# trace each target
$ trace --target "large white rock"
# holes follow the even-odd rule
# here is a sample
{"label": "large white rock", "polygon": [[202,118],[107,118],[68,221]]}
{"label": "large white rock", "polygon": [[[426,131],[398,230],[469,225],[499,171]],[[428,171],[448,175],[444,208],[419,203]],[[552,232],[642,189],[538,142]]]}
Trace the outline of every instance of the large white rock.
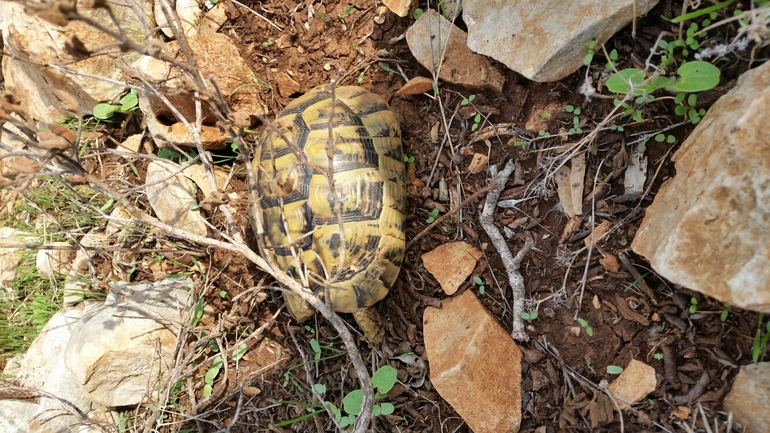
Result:
{"label": "large white rock", "polygon": [[587,53],[587,44],[593,40],[603,43],[632,20],[644,14],[657,4],[657,0],[591,0],[575,1],[553,0],[463,0],[463,19],[468,29],[467,45],[471,50],[495,59],[528,78],[540,82],[555,81],[565,77],[580,68]]}
{"label": "large white rock", "polygon": [[[81,22],[71,22],[61,27],[24,12],[25,6],[17,2],[1,1],[0,13],[3,17],[1,27],[6,51],[12,55],[3,57],[3,73],[6,91],[16,96],[21,102],[22,108],[34,118],[49,123],[61,120],[66,115],[50,89],[58,89],[68,93],[79,103],[83,113],[91,113],[96,102],[113,100],[125,90],[120,86],[116,86],[114,82],[92,77],[103,77],[107,79],[122,79],[122,73],[116,62],[123,54],[102,54],[72,63],[73,59],[63,48],[76,36],[89,51],[117,42],[114,38]],[[118,2],[107,0],[117,20],[126,31],[126,35],[139,43],[144,43],[143,38],[155,26],[151,0],[129,0]],[[77,2],[77,12],[94,20],[108,28],[116,29],[106,10],[92,7],[93,1],[81,0]],[[49,64],[64,65],[81,74],[67,73],[59,68],[46,66]]]}
{"label": "large white rock", "polygon": [[[52,397],[41,397],[24,400],[0,399],[0,431],[20,433],[58,433],[80,425],[84,420],[72,413],[58,398],[73,405],[85,413],[89,411],[90,406],[72,373],[65,367],[64,352],[71,335],[71,330],[83,314],[83,310],[74,309],[56,313],[48,322],[41,333],[32,343],[27,353],[22,357],[20,368],[16,374],[15,381],[29,392],[41,391],[49,393]],[[12,371],[7,367],[5,372]]]}
{"label": "large white rock", "polygon": [[200,235],[207,235],[207,227],[202,216],[198,210],[193,210],[193,206],[198,205],[194,194],[193,183],[180,172],[180,166],[170,161],[153,161],[148,164],[146,179],[146,193],[151,206],[158,218],[163,222]]}
{"label": "large white rock", "polygon": [[717,101],[674,156],[677,175],[663,185],[649,208],[632,244],[632,249],[649,260],[656,272],[673,282],[708,295],[735,306],[770,313],[770,135],[767,131],[770,114],[770,62],[742,75],[736,87]]}
{"label": "large white rock", "polygon": [[[72,326],[72,336],[66,348],[64,361],[89,400],[108,407],[132,406],[141,403],[157,380],[167,376],[169,365],[174,364],[171,358],[176,342],[176,335],[163,325],[164,321],[178,327],[182,324],[185,312],[193,305],[188,282],[180,280],[165,280],[156,283],[116,284],[104,304],[91,310]],[[122,295],[117,297],[114,292]]]}

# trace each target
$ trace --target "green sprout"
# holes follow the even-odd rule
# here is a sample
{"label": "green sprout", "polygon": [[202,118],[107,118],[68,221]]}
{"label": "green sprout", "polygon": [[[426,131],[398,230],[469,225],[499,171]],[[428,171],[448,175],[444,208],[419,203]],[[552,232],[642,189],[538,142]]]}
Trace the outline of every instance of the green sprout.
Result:
{"label": "green sprout", "polygon": [[439,215],[439,210],[436,208],[434,208],[430,213],[428,218],[426,219],[426,223],[430,224],[434,222],[437,218]]}
{"label": "green sprout", "polygon": [[593,330],[592,328],[585,319],[579,318],[577,320],[581,327],[583,327],[586,333],[589,337],[594,335],[593,334]]}

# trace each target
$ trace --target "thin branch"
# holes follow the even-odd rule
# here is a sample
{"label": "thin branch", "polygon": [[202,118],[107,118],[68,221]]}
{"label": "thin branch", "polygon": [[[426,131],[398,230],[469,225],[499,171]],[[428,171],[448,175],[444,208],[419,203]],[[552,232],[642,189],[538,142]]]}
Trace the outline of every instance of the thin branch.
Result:
{"label": "thin branch", "polygon": [[508,179],[515,169],[514,160],[510,160],[498,175],[496,164],[490,167],[493,188],[487,195],[483,210],[479,217],[479,221],[497,250],[506,269],[513,294],[513,323],[511,336],[518,341],[528,341],[529,337],[526,333],[526,328],[522,316],[524,311],[525,297],[524,280],[519,270],[522,259],[534,246],[533,238],[528,237],[524,245],[514,257],[504,238],[493,222],[493,217],[499,197],[503,190]]}

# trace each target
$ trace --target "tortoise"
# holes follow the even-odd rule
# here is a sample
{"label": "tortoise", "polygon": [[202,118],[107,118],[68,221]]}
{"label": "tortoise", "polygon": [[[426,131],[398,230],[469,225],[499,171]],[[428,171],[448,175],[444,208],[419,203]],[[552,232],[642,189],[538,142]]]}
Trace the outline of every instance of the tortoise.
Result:
{"label": "tortoise", "polygon": [[[405,175],[400,127],[395,115],[381,97],[356,86],[336,87],[325,85],[315,88],[286,106],[257,148],[252,164],[257,180],[260,208],[252,208],[252,212],[261,212],[265,238],[260,244],[261,254],[270,256],[283,271],[324,299],[326,288],[331,307],[335,312],[352,313],[370,343],[379,343],[384,335],[381,318],[372,306],[386,295],[397,279],[405,252]],[[300,296],[285,292],[284,296],[291,315],[301,323],[315,313]],[[336,202],[328,179],[332,179],[337,198]]]}

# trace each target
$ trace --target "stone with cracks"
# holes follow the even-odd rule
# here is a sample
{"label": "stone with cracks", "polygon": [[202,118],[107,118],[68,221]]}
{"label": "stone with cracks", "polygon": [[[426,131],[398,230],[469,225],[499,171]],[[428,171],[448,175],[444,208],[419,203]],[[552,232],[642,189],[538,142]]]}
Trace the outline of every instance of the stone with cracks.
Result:
{"label": "stone with cracks", "polygon": [[733,383],[731,391],[724,400],[724,410],[733,412],[736,420],[752,432],[770,432],[770,413],[767,409],[767,403],[770,399],[770,362],[764,362],[741,366],[740,370]]}
{"label": "stone with cracks", "polygon": [[[84,413],[88,413],[92,407],[81,390],[76,379],[65,365],[64,354],[67,344],[71,337],[71,330],[85,312],[81,309],[71,309],[53,314],[38,337],[33,341],[26,354],[19,358],[20,366],[13,381],[28,392],[43,391],[49,393],[56,398],[10,399],[0,399],[0,431],[22,433],[56,433],[75,430],[84,420],[70,412],[57,398],[61,399],[78,408]],[[4,396],[8,390],[2,389]],[[22,391],[17,388],[16,393]],[[12,370],[7,368],[5,372]]]}
{"label": "stone with cracks", "polygon": [[149,203],[159,220],[180,229],[186,230],[203,236],[207,235],[207,227],[203,218],[198,210],[193,210],[193,206],[197,206],[192,182],[180,172],[181,167],[176,163],[169,161],[153,161],[148,164],[146,179],[146,192]]}
{"label": "stone with cracks", "polygon": [[67,346],[64,357],[66,365],[89,400],[107,407],[133,406],[142,402],[160,378],[168,378],[168,367],[174,362],[171,358],[176,342],[176,336],[171,329],[178,329],[193,303],[186,280],[164,280],[156,283],[116,284],[103,304],[91,310],[72,325],[72,336]]}
{"label": "stone with cracks", "polygon": [[[11,54],[3,57],[3,76],[5,80],[5,90],[18,98],[24,111],[37,120],[52,123],[73,115],[62,108],[57,98],[51,93],[51,89],[58,89],[67,93],[77,101],[83,114],[91,114],[94,106],[101,101],[113,102],[125,89],[109,80],[126,80],[119,66],[124,59],[130,62],[130,54],[119,53],[100,54],[82,59],[74,59],[64,47],[75,37],[82,42],[86,50],[93,50],[117,43],[114,38],[81,22],[70,22],[62,27],[42,19],[33,12],[34,6],[30,1],[30,14],[25,13],[25,5],[17,2],[0,1],[0,14],[3,18],[1,27],[6,52]],[[125,33],[137,43],[144,44],[144,35],[150,34],[155,25],[151,0],[131,0],[130,7],[125,3],[108,0],[108,4],[123,28],[132,30]],[[93,7],[94,1],[79,0],[77,4],[77,12],[113,30],[118,31],[105,9]],[[93,78],[85,75],[108,78],[108,80]],[[62,67],[48,67],[48,63]]]}
{"label": "stone with cracks", "polygon": [[485,308],[472,291],[467,290],[460,295],[442,301],[442,308],[427,307],[423,319],[426,351],[430,367],[430,380],[438,392],[457,412],[475,433],[493,433],[518,432],[521,421],[521,350],[508,333]]}
{"label": "stone with cracks", "polygon": [[487,88],[501,93],[505,79],[502,74],[495,69],[487,58],[471,51],[466,44],[467,34],[455,26],[434,10],[429,9],[407,30],[406,37],[409,48],[418,62],[431,72],[438,71],[440,79],[453,83],[478,88]]}
{"label": "stone with cracks", "polygon": [[742,75],[735,88],[718,100],[673,157],[677,175],[663,185],[649,208],[632,244],[632,249],[649,260],[655,271],[668,280],[735,306],[770,313],[770,136],[767,132],[767,122],[770,117],[770,62]]}
{"label": "stone with cracks", "polygon": [[496,59],[515,71],[534,81],[545,82],[561,80],[583,66],[583,59],[587,52],[586,46],[594,39],[601,45],[618,31],[656,5],[658,0],[620,0],[616,1],[596,0],[574,1],[552,0],[463,0],[463,19],[468,28],[467,46],[475,52]]}
{"label": "stone with cracks", "polygon": [[[240,55],[237,48],[230,38],[222,34],[200,34],[188,38],[188,43],[202,77],[206,78],[208,87],[212,95],[217,95],[215,88],[207,81],[210,77],[216,84],[220,94],[233,112],[243,112],[249,115],[264,115],[266,110],[259,97],[259,85],[252,70]],[[136,70],[151,81],[156,80],[158,90],[164,94],[174,108],[194,127],[196,120],[196,112],[194,96],[191,90],[196,87],[186,79],[176,78],[180,74],[170,64],[145,55],[135,63]],[[196,147],[195,139],[188,128],[160,98],[139,92],[139,105],[153,139],[160,148],[167,148],[172,144],[184,147]],[[202,103],[202,123],[199,135],[203,147],[207,149],[221,149],[227,146],[229,135],[217,126],[218,119],[208,107],[206,103]],[[177,42],[170,42],[164,46],[165,52],[185,63],[183,54],[179,50]]]}

